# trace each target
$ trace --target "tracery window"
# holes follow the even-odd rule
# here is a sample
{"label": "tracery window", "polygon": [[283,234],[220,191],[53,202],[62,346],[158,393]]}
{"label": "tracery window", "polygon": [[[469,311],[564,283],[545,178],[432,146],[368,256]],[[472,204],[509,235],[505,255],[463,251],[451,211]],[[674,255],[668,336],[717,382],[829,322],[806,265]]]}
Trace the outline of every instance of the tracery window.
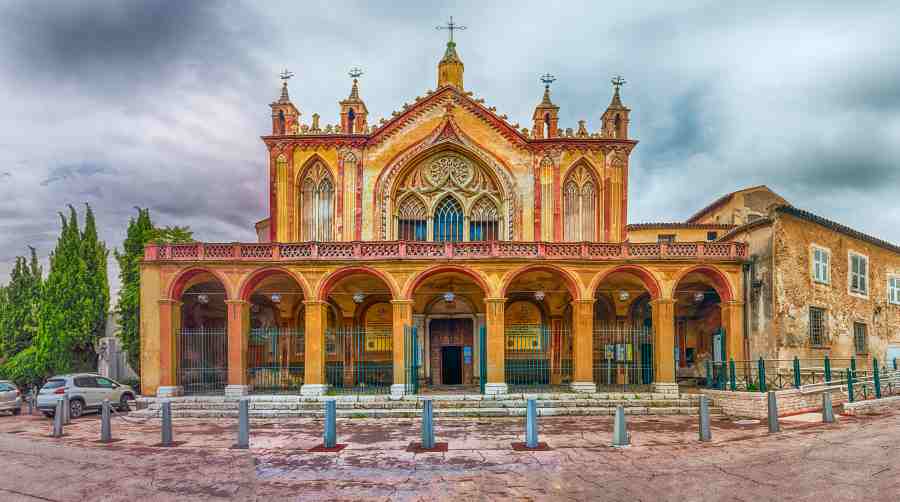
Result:
{"label": "tracery window", "polygon": [[398,238],[402,240],[413,240],[424,241],[427,237],[427,209],[422,201],[415,195],[406,197],[402,202],[398,214]]}
{"label": "tracery window", "polygon": [[470,211],[469,222],[469,241],[486,241],[497,240],[499,237],[499,216],[497,207],[487,196],[479,199]]}
{"label": "tracery window", "polygon": [[464,220],[462,208],[458,201],[453,196],[448,196],[440,202],[435,210],[433,225],[433,240],[437,242],[452,241],[463,241],[463,222]]}
{"label": "tracery window", "polygon": [[334,203],[334,185],[328,168],[320,162],[316,162],[313,166],[309,167],[302,177],[299,203],[300,211],[300,239],[310,241],[333,241]]}
{"label": "tracery window", "polygon": [[572,170],[568,176],[564,185],[564,240],[569,241],[592,241],[596,239],[597,205],[597,188],[594,178],[585,166],[581,165]]}

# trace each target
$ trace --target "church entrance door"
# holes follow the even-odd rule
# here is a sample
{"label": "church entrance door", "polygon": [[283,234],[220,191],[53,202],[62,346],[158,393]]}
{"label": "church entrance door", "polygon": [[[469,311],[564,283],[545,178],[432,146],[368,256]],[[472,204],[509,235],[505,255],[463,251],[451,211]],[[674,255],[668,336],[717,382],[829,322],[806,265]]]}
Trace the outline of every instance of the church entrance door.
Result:
{"label": "church entrance door", "polygon": [[460,346],[446,346],[442,348],[441,359],[442,376],[441,380],[444,385],[457,385],[462,384],[462,351]]}

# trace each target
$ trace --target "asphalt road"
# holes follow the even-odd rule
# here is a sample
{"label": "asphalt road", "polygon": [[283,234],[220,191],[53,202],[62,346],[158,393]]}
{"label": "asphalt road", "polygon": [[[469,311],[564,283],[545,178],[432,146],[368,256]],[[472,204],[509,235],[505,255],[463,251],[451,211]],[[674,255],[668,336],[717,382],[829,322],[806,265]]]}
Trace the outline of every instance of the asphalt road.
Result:
{"label": "asphalt road", "polygon": [[739,425],[724,419],[713,422],[713,443],[698,443],[695,417],[643,417],[630,420],[633,446],[623,449],[610,448],[612,425],[609,417],[550,417],[541,419],[541,440],[549,443],[550,451],[515,452],[509,443],[523,440],[523,423],[516,419],[446,419],[436,423],[437,439],[449,443],[447,453],[406,452],[409,442],[419,440],[417,420],[339,420],[339,442],[349,445],[339,453],[312,453],[307,450],[321,442],[321,422],[314,420],[254,421],[251,450],[234,450],[234,421],[175,420],[175,440],[184,444],[168,449],[151,446],[159,441],[158,421],[143,422],[114,420],[114,436],[122,440],[111,445],[97,444],[100,423],[95,416],[78,419],[60,440],[49,438],[49,421],[38,417],[0,417],[0,501],[38,501],[126,500],[130,501],[203,500],[509,500],[815,500],[898,500],[900,496],[900,411],[873,417],[839,417],[840,423],[828,426],[798,418],[782,420],[783,433],[768,435],[764,424]]}

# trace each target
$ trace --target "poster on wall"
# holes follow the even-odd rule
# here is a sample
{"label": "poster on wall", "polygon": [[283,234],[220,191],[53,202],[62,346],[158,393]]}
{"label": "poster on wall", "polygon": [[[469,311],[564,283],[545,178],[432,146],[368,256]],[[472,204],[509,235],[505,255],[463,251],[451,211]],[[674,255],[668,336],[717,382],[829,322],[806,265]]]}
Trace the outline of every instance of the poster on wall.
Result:
{"label": "poster on wall", "polygon": [[471,364],[472,362],[472,347],[470,346],[464,346],[463,349],[464,363],[467,364]]}

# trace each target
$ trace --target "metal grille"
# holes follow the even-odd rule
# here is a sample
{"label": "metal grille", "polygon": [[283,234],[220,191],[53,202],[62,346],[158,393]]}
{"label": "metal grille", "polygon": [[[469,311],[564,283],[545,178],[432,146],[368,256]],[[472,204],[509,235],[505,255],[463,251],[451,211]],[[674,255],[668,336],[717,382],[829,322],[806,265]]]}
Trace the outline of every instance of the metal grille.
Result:
{"label": "metal grille", "polygon": [[227,332],[225,328],[198,328],[194,329],[182,329],[178,340],[179,360],[178,373],[178,384],[185,394],[212,394],[224,392],[227,381],[228,358],[227,341]]}
{"label": "metal grille", "polygon": [[393,354],[390,334],[380,330],[371,331],[360,328],[329,329],[326,334],[327,357],[326,368],[326,378],[332,392],[340,394],[373,393],[389,393],[393,378]]}
{"label": "metal grille", "polygon": [[251,330],[248,347],[248,381],[255,393],[262,393],[299,392],[304,380],[304,368],[305,338],[302,330],[286,328],[256,328]]}
{"label": "metal grille", "polygon": [[826,345],[826,336],[825,325],[826,313],[825,309],[814,307],[810,307],[809,312],[809,331],[810,343],[814,346],[822,346]]}
{"label": "metal grille", "polygon": [[867,325],[863,323],[856,322],[855,321],[853,325],[854,329],[854,346],[857,354],[863,354],[867,352]]}
{"label": "metal grille", "polygon": [[648,326],[624,325],[600,325],[594,329],[594,380],[599,389],[623,391],[640,391],[649,390],[653,380],[653,353],[652,332]]}
{"label": "metal grille", "polygon": [[552,328],[545,326],[518,325],[505,327],[505,381],[511,391],[531,390],[537,388],[550,388],[569,384],[572,379],[572,341],[569,330],[563,327]]}

